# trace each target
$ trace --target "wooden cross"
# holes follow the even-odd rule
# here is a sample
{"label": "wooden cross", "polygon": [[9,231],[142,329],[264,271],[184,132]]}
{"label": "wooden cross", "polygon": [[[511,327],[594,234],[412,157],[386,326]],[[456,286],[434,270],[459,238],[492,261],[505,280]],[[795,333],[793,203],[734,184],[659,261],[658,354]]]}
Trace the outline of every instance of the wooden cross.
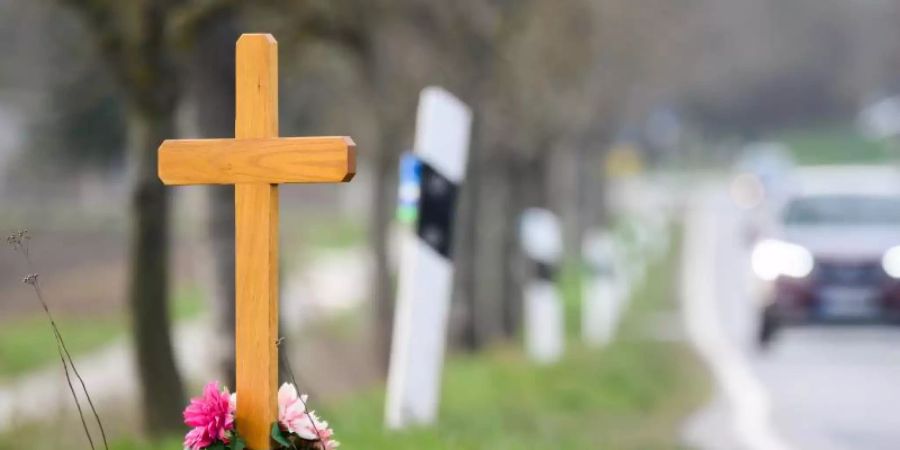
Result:
{"label": "wooden cross", "polygon": [[158,155],[159,178],[168,185],[211,184],[235,184],[236,267],[236,390],[239,394],[236,417],[239,432],[251,450],[269,450],[271,425],[277,419],[278,337],[278,226],[279,218],[278,183],[333,183],[349,181],[355,175],[355,143],[348,137],[278,138],[278,96],[277,43],[270,34],[243,34],[236,44],[236,109],[235,139],[165,140],[160,147]]}

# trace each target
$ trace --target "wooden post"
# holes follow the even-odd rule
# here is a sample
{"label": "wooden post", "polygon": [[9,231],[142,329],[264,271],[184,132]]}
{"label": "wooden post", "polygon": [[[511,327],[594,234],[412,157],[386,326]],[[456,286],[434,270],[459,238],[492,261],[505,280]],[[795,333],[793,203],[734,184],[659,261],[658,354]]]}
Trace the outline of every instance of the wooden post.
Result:
{"label": "wooden post", "polygon": [[[278,329],[278,190],[277,185],[258,183],[243,183],[235,185],[236,289],[236,392],[240,393],[236,419],[239,432],[247,441],[248,446],[255,449],[268,445],[271,423],[277,416]],[[249,34],[239,37],[236,48],[236,106],[235,135],[236,139],[251,138],[270,138],[278,136],[278,96],[277,43],[271,35]]]}
{"label": "wooden post", "polygon": [[277,420],[278,332],[278,226],[279,216],[278,183],[332,183],[349,181],[355,173],[355,143],[347,137],[278,138],[278,97],[277,42],[270,34],[243,34],[237,42],[236,69],[236,104],[235,139],[167,140],[159,148],[159,176],[164,183],[174,185],[197,184],[235,184],[236,256],[236,389],[238,396],[236,419],[239,432],[251,450],[269,450],[271,424]]}

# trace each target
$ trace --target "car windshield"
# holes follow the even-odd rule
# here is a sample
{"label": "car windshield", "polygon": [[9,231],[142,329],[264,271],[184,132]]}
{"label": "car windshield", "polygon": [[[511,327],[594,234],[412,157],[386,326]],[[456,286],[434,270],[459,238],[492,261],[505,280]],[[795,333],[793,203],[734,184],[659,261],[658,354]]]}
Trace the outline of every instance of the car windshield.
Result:
{"label": "car windshield", "polygon": [[900,224],[900,198],[886,196],[842,195],[806,197],[793,200],[787,206],[784,217],[785,223],[789,225],[883,225]]}

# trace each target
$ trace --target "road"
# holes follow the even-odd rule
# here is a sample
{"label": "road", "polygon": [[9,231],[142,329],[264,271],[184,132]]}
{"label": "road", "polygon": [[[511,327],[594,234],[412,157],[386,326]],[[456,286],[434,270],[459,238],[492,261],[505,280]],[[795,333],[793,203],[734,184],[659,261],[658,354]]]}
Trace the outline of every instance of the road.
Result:
{"label": "road", "polygon": [[717,382],[714,397],[709,404],[688,421],[685,432],[686,443],[700,449],[803,450],[875,450],[900,449],[900,328],[859,326],[855,327],[809,327],[789,329],[780,334],[770,349],[761,352],[753,342],[758,318],[749,265],[749,250],[742,232],[741,212],[731,202],[721,185],[710,185],[695,194],[686,213],[683,295],[686,328],[701,355],[707,362]]}

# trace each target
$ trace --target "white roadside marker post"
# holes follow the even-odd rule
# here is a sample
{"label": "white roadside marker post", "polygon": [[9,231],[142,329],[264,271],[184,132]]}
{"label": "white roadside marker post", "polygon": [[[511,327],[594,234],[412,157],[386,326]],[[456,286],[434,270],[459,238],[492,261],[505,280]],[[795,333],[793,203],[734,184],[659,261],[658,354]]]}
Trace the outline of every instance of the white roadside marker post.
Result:
{"label": "white roadside marker post", "polygon": [[586,234],[582,248],[582,254],[591,271],[591,277],[584,285],[584,291],[582,297],[582,336],[587,344],[596,347],[606,346],[613,340],[619,312],[623,303],[622,294],[624,293],[618,283],[621,283],[616,265],[614,240],[609,233],[598,230],[594,230]]}
{"label": "white roadside marker post", "polygon": [[418,208],[412,221],[415,225],[400,232],[401,248],[398,278],[398,288],[387,389],[385,424],[389,429],[400,429],[410,425],[427,425],[435,422],[439,403],[441,374],[443,363],[453,276],[451,253],[456,200],[460,184],[464,181],[472,117],[470,109],[450,93],[438,87],[428,87],[421,92],[417,117],[417,125],[413,151],[418,160],[417,169],[420,182]]}
{"label": "white roadside marker post", "polygon": [[526,282],[524,289],[524,335],[527,354],[534,361],[540,364],[550,364],[559,360],[564,352],[565,329],[564,309],[555,283],[563,251],[560,225],[558,219],[551,211],[540,208],[530,208],[522,213],[520,235],[524,251],[534,264],[533,278]]}

